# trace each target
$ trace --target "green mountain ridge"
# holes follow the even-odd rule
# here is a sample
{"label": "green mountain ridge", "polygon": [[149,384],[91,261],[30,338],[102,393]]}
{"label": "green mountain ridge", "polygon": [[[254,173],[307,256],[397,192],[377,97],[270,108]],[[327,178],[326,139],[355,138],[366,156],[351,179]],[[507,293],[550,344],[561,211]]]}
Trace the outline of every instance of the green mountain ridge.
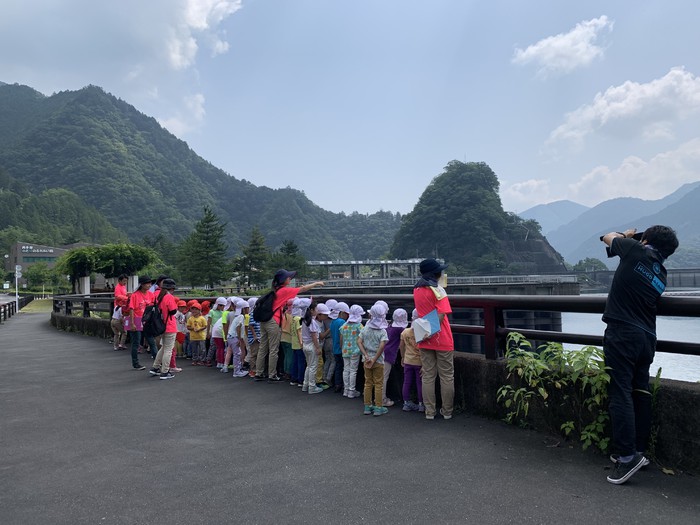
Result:
{"label": "green mountain ridge", "polygon": [[162,235],[173,241],[180,241],[192,230],[204,206],[210,206],[227,224],[227,240],[231,253],[237,253],[254,225],[258,225],[271,248],[277,248],[286,239],[294,239],[308,259],[375,258],[384,255],[400,223],[401,215],[383,211],[368,215],[335,213],[324,210],[313,203],[301,192],[292,188],[272,189],[232,177],[195,154],[188,145],[161,127],[156,120],[141,113],[132,106],[92,85],[77,91],[64,91],[48,97],[26,86],[4,84],[0,87],[0,168],[15,185],[22,184],[33,194],[56,188],[68,189],[88,208],[92,207],[108,222],[133,242]]}

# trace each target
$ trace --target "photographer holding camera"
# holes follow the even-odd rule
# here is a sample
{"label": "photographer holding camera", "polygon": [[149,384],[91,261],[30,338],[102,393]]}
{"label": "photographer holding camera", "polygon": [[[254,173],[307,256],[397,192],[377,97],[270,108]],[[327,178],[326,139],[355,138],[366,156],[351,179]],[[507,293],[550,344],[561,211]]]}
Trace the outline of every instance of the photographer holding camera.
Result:
{"label": "photographer holding camera", "polygon": [[610,456],[616,467],[607,480],[612,484],[623,484],[635,473],[650,462],[644,456],[651,428],[651,394],[649,390],[649,369],[654,357],[656,345],[656,305],[666,286],[666,270],[663,264],[666,258],[674,253],[679,244],[674,230],[666,226],[656,225],[645,230],[641,237],[634,228],[623,232],[611,232],[600,238],[607,246],[609,257],[619,256],[620,261],[614,276],[602,320],[607,324],[604,336],[604,350],[606,366],[610,367],[609,406],[613,436],[613,446],[617,453]]}

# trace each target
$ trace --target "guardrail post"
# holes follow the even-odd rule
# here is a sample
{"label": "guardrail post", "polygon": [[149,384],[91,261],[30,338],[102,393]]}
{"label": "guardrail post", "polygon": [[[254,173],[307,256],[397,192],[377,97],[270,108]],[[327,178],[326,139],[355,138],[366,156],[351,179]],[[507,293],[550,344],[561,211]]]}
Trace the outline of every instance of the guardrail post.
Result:
{"label": "guardrail post", "polygon": [[83,317],[90,317],[90,312],[89,301],[84,301],[83,304]]}
{"label": "guardrail post", "polygon": [[485,332],[484,337],[485,355],[486,359],[494,360],[503,356],[505,347],[505,342],[498,334],[498,329],[505,326],[503,309],[488,305],[484,307],[484,324]]}

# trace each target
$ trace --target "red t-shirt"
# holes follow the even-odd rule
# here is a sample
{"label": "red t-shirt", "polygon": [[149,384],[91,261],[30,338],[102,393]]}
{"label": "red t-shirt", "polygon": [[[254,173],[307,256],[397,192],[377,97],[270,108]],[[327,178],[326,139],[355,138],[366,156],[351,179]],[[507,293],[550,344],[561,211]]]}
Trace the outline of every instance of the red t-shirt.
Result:
{"label": "red t-shirt", "polygon": [[154,298],[153,294],[149,291],[143,293],[139,290],[138,290],[132,294],[129,300],[129,308],[133,310],[135,317],[142,317],[146,306],[153,304]]}
{"label": "red t-shirt", "polygon": [[446,296],[438,301],[435,295],[430,287],[420,287],[414,289],[413,293],[415,306],[419,316],[423,317],[436,308],[438,314],[445,314],[441,323],[441,330],[429,338],[419,343],[418,348],[429,350],[444,351],[454,351],[454,342],[447,314],[452,312],[449,300]]}
{"label": "red t-shirt", "polygon": [[298,294],[301,288],[284,287],[276,291],[276,295],[273,304],[273,318],[277,323],[281,325],[281,317],[283,308],[286,304],[289,299],[294,299]]}
{"label": "red t-shirt", "polygon": [[167,293],[162,299],[159,304],[159,306],[163,318],[166,323],[166,333],[177,333],[177,323],[174,315],[168,315],[168,311],[177,310],[177,302],[171,293]]}
{"label": "red t-shirt", "polygon": [[122,298],[125,300],[127,299],[128,295],[126,286],[118,283],[115,287],[114,294],[115,299]]}

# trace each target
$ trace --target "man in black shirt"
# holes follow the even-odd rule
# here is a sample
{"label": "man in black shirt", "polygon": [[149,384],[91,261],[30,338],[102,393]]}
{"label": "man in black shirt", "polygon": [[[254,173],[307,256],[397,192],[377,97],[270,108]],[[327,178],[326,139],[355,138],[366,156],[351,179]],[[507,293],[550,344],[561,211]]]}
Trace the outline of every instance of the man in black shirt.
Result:
{"label": "man in black shirt", "polygon": [[609,256],[618,256],[620,261],[613,280],[602,320],[607,323],[604,338],[604,349],[606,364],[610,368],[609,405],[613,436],[613,446],[617,453],[610,456],[615,462],[615,469],[607,479],[611,484],[624,484],[632,475],[649,462],[644,455],[651,428],[651,394],[649,390],[649,369],[654,357],[656,342],[656,305],[666,286],[666,270],[662,263],[679,247],[675,231],[668,227],[657,225],[646,229],[639,241],[633,228],[623,233],[611,232],[601,238],[608,247]]}

